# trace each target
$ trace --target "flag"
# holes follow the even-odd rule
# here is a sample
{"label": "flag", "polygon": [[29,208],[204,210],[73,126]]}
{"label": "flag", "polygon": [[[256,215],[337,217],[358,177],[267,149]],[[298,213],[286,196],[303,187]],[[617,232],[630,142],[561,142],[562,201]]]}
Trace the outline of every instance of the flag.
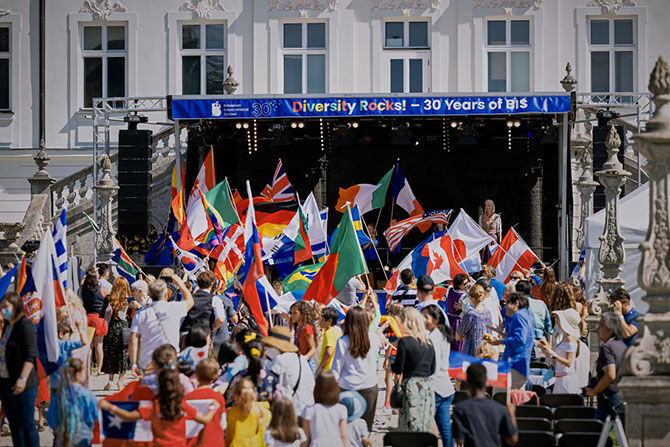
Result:
{"label": "flag", "polygon": [[350,203],[353,208],[354,203],[359,205],[361,213],[364,214],[374,209],[382,208],[385,205],[386,195],[393,173],[393,168],[382,177],[379,183],[375,185],[367,184],[358,184],[346,189],[339,188],[339,197],[336,206],[336,210],[342,212],[346,209],[346,202]]}
{"label": "flag", "polygon": [[320,216],[324,232],[328,233],[327,232],[327,227],[328,217],[329,211],[328,213],[328,208],[323,208],[325,209],[320,210]]}
{"label": "flag", "polygon": [[449,368],[448,370],[450,379],[459,379],[466,382],[467,377],[466,375],[467,369],[471,364],[480,363],[486,368],[487,374],[487,384],[492,387],[507,388],[509,375],[511,371],[511,364],[507,361],[496,361],[467,355],[457,351],[451,350],[449,358]]}
{"label": "flag", "polygon": [[369,272],[367,268],[356,234],[350,211],[348,208],[343,215],[339,225],[340,229],[332,242],[330,253],[325,263],[315,277],[303,296],[303,300],[313,300],[326,305],[333,299],[352,277]]}
{"label": "flag", "polygon": [[[307,220],[307,231],[310,242],[313,255],[320,256],[327,254],[327,235],[325,230],[320,212],[313,193],[310,193],[303,205],[303,207]],[[325,210],[326,218],[327,220],[327,207]]]}
{"label": "flag", "polygon": [[112,261],[117,264],[115,267],[118,275],[123,277],[131,284],[135,281],[138,270],[134,265],[133,261],[126,252],[116,237],[114,243],[114,250],[112,256]]}
{"label": "flag", "polygon": [[295,201],[295,192],[289,180],[283,167],[281,159],[280,158],[272,179],[272,185],[266,185],[261,194],[262,196],[270,198],[273,202],[282,202]]}
{"label": "flag", "polygon": [[215,186],[216,182],[213,148],[211,145],[210,149],[201,167],[192,187],[187,204],[187,209],[189,208],[192,200],[198,199],[197,188],[198,188],[204,193],[206,193]]}
{"label": "flag", "polygon": [[100,227],[97,224],[89,215],[84,212],[83,213],[84,215],[91,226],[94,232],[97,233],[100,231]]}
{"label": "flag", "polygon": [[295,270],[283,280],[282,284],[285,292],[289,292],[292,293],[296,300],[302,300],[305,292],[314,279],[317,274],[324,264],[324,262],[320,263],[300,267]]}
{"label": "flag", "polygon": [[279,298],[276,292],[265,275],[263,275],[256,283],[256,287],[258,291],[261,306],[263,314],[267,314],[271,310],[277,305]]}
{"label": "flag", "polygon": [[40,316],[37,328],[38,356],[47,376],[58,368],[59,347],[58,341],[56,309],[65,304],[63,289],[57,274],[56,265],[57,254],[51,231],[46,231],[44,235],[32,266],[31,273],[33,281],[33,297],[40,301]]}
{"label": "flag", "polygon": [[462,209],[454,220],[448,231],[451,236],[454,243],[454,252],[459,265],[470,272],[481,270],[481,262],[479,252],[482,248],[492,242],[492,238]]}
{"label": "flag", "polygon": [[175,243],[171,236],[170,239],[175,255],[179,260],[186,270],[188,274],[192,279],[196,279],[198,274],[208,269],[204,260],[197,256],[187,251],[183,250],[175,244]]}
{"label": "flag", "polygon": [[311,243],[308,235],[307,218],[303,212],[302,207],[299,205],[297,215],[298,217],[298,232],[294,240],[294,264],[308,260],[312,258],[312,254]]}
{"label": "flag", "polygon": [[52,234],[54,240],[56,251],[56,265],[59,279],[64,289],[67,288],[67,263],[68,261],[66,236],[67,230],[66,211],[63,207],[59,218],[54,227]]}
{"label": "flag", "polygon": [[[247,212],[244,231],[245,249],[245,253],[244,268],[246,276],[243,285],[243,294],[245,301],[249,307],[256,322],[263,335],[267,337],[268,329],[268,322],[263,314],[263,310],[260,302],[260,298],[256,283],[260,279],[264,276],[264,271],[261,254],[261,242],[256,225],[253,200],[251,200]],[[249,199],[252,199],[251,189],[249,181],[247,181],[247,194]]]}
{"label": "flag", "polygon": [[183,199],[184,193],[183,194],[183,187],[172,200],[171,203],[171,208],[173,215],[180,226],[184,225],[186,221],[186,216],[185,212]]}
{"label": "flag", "polygon": [[178,177],[177,172],[177,163],[176,160],[172,171],[171,182],[171,199],[175,198],[178,192],[180,187],[183,188],[185,176],[185,170],[186,164],[184,160],[181,165],[181,182],[176,181]]}
{"label": "flag", "polygon": [[220,223],[223,228],[233,225],[241,223],[234,204],[232,200],[227,179],[225,179],[205,194],[205,198],[209,203],[218,213],[222,219]]}
{"label": "flag", "polygon": [[211,257],[217,260],[214,272],[218,278],[227,284],[239,270],[244,258],[244,230],[241,224],[235,224],[224,230],[223,243],[214,248],[211,253]]}
{"label": "flag", "polygon": [[[208,215],[204,201],[204,197],[201,192],[198,186],[194,186],[193,191],[189,200],[186,212],[186,224],[194,240],[204,242],[205,236],[213,231],[213,227],[210,220],[208,219]],[[194,198],[193,192],[196,194]]]}
{"label": "flag", "polygon": [[433,211],[413,216],[389,226],[383,233],[391,250],[395,250],[404,236],[408,234],[411,229],[422,223],[442,223],[447,225],[451,210],[441,210],[437,211]]}
{"label": "flag", "polygon": [[343,304],[338,300],[331,300],[326,307],[329,307],[335,309],[338,313],[338,323],[344,320],[348,311],[350,308],[347,306]]}
{"label": "flag", "polygon": [[392,276],[390,277],[385,286],[386,293],[393,294],[400,284],[398,277],[400,273],[407,268],[411,268],[414,272],[416,277],[424,274],[428,275],[437,283],[450,279],[458,273],[464,273],[456,260],[453,242],[451,236],[448,234],[436,239],[432,239],[432,236],[425,240],[412,250],[408,256],[403,259]]}
{"label": "flag", "polygon": [[306,218],[300,206],[299,209],[283,232],[274,238],[263,238],[263,261],[267,260],[272,264],[278,265],[287,263],[291,265],[290,271],[292,270],[292,266],[301,262],[311,259],[312,255],[310,242],[306,228]]}
{"label": "flag", "polygon": [[168,266],[173,264],[174,258],[172,251],[171,244],[168,243],[168,236],[173,232],[177,222],[171,207],[168,216],[168,220],[162,231],[158,235],[156,239],[148,249],[144,257],[144,261],[146,265],[151,265]]}
{"label": "flag", "polygon": [[[415,197],[407,180],[400,169],[399,162],[397,162],[391,186],[391,195],[398,205],[406,211],[410,216],[421,215],[424,213],[423,209]],[[425,229],[421,230],[424,231],[431,226],[429,225],[424,225]]]}
{"label": "flag", "polygon": [[539,259],[513,228],[511,227],[488,262],[488,265],[496,269],[496,279],[505,283],[509,282],[509,277],[514,270],[528,270]]}
{"label": "flag", "polygon": [[0,300],[2,299],[9,288],[14,277],[20,265],[17,264],[0,278]]}
{"label": "flag", "polygon": [[[351,215],[354,227],[359,244],[362,246],[372,242],[364,229],[361,216],[358,205],[354,205],[351,209]],[[338,231],[340,225],[337,226],[330,238],[331,247]]]}

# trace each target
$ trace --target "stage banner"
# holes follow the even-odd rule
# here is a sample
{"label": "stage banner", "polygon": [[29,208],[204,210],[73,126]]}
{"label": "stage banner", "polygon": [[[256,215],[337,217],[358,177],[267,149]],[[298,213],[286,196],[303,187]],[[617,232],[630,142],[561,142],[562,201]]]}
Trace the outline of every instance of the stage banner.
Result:
{"label": "stage banner", "polygon": [[315,97],[293,98],[287,97],[265,98],[186,98],[172,97],[170,103],[171,119],[230,119],[295,118],[359,117],[471,115],[503,115],[532,113],[547,114],[570,112],[570,95],[530,96],[511,96],[427,97],[408,96],[404,97]]}

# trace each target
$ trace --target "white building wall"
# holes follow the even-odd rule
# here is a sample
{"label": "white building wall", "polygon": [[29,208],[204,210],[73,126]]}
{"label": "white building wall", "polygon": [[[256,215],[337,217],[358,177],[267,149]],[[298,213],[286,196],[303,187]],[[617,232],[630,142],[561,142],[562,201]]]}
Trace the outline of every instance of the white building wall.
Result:
{"label": "white building wall", "polygon": [[[240,94],[268,94],[283,93],[282,51],[280,47],[282,25],[286,20],[299,21],[326,20],[327,24],[326,93],[383,93],[388,91],[388,51],[383,49],[384,21],[392,18],[405,20],[427,19],[429,23],[429,67],[424,92],[482,92],[487,90],[485,32],[487,18],[531,18],[532,47],[531,66],[531,91],[559,91],[565,63],[572,62],[580,91],[590,91],[589,62],[587,48],[587,19],[592,16],[631,17],[636,21],[635,90],[645,92],[649,73],[658,54],[668,55],[670,2],[663,0],[608,1],[596,0],[315,0],[118,0],[112,1],[88,0],[91,5],[103,5],[97,15],[87,11],[83,0],[46,1],[46,145],[53,159],[52,165],[69,166],[74,170],[90,161],[86,158],[92,144],[91,111],[83,108],[83,64],[80,50],[81,26],[86,23],[122,23],[127,27],[126,96],[161,96],[181,93],[179,67],[179,26],[181,22],[204,23],[213,21],[226,23],[226,65],[232,65]],[[30,160],[29,154],[39,145],[38,126],[39,85],[38,66],[38,1],[2,0],[0,4],[0,26],[11,26],[11,111],[0,111],[0,199],[14,202],[12,210],[0,210],[0,221],[17,219],[27,204],[28,183],[13,179],[10,186],[4,172],[10,169],[17,179],[30,175],[34,169],[29,163],[21,169],[13,169],[18,158]],[[79,154],[61,163],[64,149]],[[616,4],[611,14],[604,14],[601,5]],[[112,123],[112,140],[124,123]],[[60,168],[50,172],[57,177],[72,173]],[[149,118],[155,122],[166,121],[166,116],[159,114]],[[105,11],[104,5],[117,5],[117,10]],[[494,6],[529,6],[504,9]],[[200,8],[201,14],[187,7]]]}

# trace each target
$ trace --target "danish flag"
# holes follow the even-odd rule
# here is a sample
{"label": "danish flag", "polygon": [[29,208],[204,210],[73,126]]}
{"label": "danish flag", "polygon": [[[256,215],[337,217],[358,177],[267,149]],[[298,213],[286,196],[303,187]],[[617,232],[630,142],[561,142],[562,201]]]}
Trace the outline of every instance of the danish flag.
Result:
{"label": "danish flag", "polygon": [[496,269],[496,279],[507,283],[512,272],[516,270],[528,270],[539,259],[513,228],[510,228],[487,264]]}
{"label": "danish flag", "polygon": [[266,186],[261,193],[262,196],[267,197],[276,202],[287,202],[295,200],[295,193],[294,189],[289,181],[280,158],[272,180],[272,185],[266,185]]}

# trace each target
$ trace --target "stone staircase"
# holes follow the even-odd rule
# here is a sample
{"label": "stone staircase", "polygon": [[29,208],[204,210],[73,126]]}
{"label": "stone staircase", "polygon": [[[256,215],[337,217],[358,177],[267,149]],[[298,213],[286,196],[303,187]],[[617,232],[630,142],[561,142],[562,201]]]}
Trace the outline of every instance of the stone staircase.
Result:
{"label": "stone staircase", "polygon": [[[94,232],[86,216],[94,217],[94,169],[91,165],[57,181],[50,177],[46,169],[49,159],[47,154],[39,154],[34,157],[39,169],[34,176],[28,179],[31,184],[31,200],[22,223],[2,224],[0,231],[4,231],[4,246],[0,253],[0,259],[14,262],[15,256],[26,242],[40,240],[44,232],[56,222],[63,207],[67,208],[67,238],[69,255],[81,257],[82,267],[86,268],[94,260]],[[151,169],[151,195],[150,224],[160,231],[165,224],[170,204],[171,175],[176,157],[174,139],[174,127],[170,126],[153,134],[151,141],[152,152]],[[112,177],[116,183],[118,154],[115,150],[110,155]],[[116,193],[114,194],[112,205],[112,220],[115,228],[118,222]],[[180,129],[181,148],[185,148],[187,137],[186,129]],[[97,203],[99,217],[101,204]]]}

